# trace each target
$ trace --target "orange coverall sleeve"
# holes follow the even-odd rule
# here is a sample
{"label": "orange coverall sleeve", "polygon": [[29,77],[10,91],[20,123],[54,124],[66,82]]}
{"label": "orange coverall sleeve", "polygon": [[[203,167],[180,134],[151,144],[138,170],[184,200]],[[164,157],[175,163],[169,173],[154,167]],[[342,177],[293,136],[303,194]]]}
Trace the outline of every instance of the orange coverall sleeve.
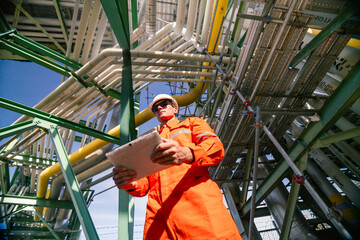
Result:
{"label": "orange coverall sleeve", "polygon": [[136,188],[134,188],[126,190],[125,191],[131,195],[135,197],[141,197],[145,196],[148,192],[149,188],[149,181],[147,177],[145,177],[136,181],[137,185]]}
{"label": "orange coverall sleeve", "polygon": [[191,165],[198,166],[210,166],[215,165],[222,161],[224,154],[224,149],[223,145],[218,137],[214,132],[212,128],[209,126],[205,120],[198,118],[191,118],[190,123],[192,127],[192,137],[193,143],[186,143],[182,145],[188,147],[193,151],[194,155],[194,161]]}

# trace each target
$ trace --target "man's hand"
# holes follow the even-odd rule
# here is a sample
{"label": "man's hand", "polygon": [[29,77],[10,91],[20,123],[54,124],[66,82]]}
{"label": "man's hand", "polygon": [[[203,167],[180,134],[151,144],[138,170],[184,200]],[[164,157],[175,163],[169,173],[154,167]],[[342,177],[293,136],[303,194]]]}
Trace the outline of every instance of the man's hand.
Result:
{"label": "man's hand", "polygon": [[153,152],[151,156],[151,160],[155,163],[157,163],[165,165],[179,165],[183,163],[190,163],[194,161],[194,158],[193,153],[191,149],[187,147],[183,147],[177,142],[171,139],[163,139],[163,142],[158,145]]}
{"label": "man's hand", "polygon": [[113,168],[113,179],[115,183],[115,185],[119,188],[117,189],[127,190],[135,188],[137,186],[137,182],[132,182],[132,180],[136,177],[136,173],[132,170],[128,169],[124,167],[117,167]]}

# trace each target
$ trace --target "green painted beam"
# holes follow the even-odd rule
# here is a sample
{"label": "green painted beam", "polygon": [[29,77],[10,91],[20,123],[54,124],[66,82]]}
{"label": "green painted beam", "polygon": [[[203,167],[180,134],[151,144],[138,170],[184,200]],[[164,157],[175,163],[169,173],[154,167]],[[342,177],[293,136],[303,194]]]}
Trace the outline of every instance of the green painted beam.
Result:
{"label": "green painted beam", "polygon": [[67,32],[66,22],[65,21],[62,13],[60,7],[59,0],[53,0],[54,4],[54,9],[55,7],[56,12],[60,25],[62,31],[64,36],[64,39],[67,46],[69,38]]}
{"label": "green painted beam", "polygon": [[55,200],[40,198],[24,196],[4,195],[5,194],[1,195],[0,196],[0,204],[8,204],[12,205],[29,206],[27,205],[34,206],[39,206],[53,208],[55,208],[74,209],[74,204],[70,201],[59,200]]}
{"label": "green painted beam", "polygon": [[[234,55],[239,56],[241,51],[241,49],[237,46],[235,46],[234,53]],[[228,40],[227,43],[228,48],[231,49],[234,47],[234,42],[230,40]]]}
{"label": "green painted beam", "polygon": [[42,214],[41,214],[37,211],[36,207],[33,207],[36,215],[38,216],[43,223],[55,238],[55,239],[60,240],[61,240],[61,238],[54,230],[49,224],[42,216]]}
{"label": "green painted beam", "polygon": [[[0,169],[2,176],[2,180],[1,178],[2,184],[1,182],[3,188],[5,188],[5,192],[9,192],[7,191],[11,188],[9,187],[12,186],[10,180],[10,176],[9,165],[7,162],[6,164],[2,164],[2,166],[0,166],[1,169]],[[13,177],[15,174],[14,172]],[[0,188],[1,190],[3,189],[1,188]],[[1,192],[3,193],[2,190]]]}
{"label": "green painted beam", "polygon": [[2,11],[1,10],[0,8],[0,33],[3,33],[11,30],[11,28],[6,19]]}
{"label": "green painted beam", "polygon": [[64,67],[49,60],[44,57],[29,50],[25,48],[11,42],[7,40],[3,39],[0,38],[0,48],[6,49],[7,50],[26,59],[36,63],[54,71],[68,77],[72,76],[71,75],[71,70],[68,69]]}
{"label": "green painted beam", "polygon": [[[130,49],[129,27],[127,1],[107,0],[101,0],[101,3],[105,12],[119,44],[121,49]],[[126,6],[126,11],[125,8],[125,4]],[[121,9],[123,8],[124,10]]]}
{"label": "green painted beam", "polygon": [[[77,70],[81,68],[82,66],[83,65],[61,54],[32,40],[26,37],[19,34],[10,34],[10,37],[16,42],[33,50],[51,58],[73,68]],[[66,69],[68,68],[62,67]]]}
{"label": "green painted beam", "polygon": [[41,121],[39,125],[48,129],[50,133],[51,138],[55,147],[56,152],[59,158],[59,161],[66,184],[77,214],[85,235],[87,239],[91,239],[94,240],[99,239],[97,232],[86,204],[82,195],[82,193],[68,157],[66,150],[63,143],[60,135],[57,129],[57,125],[54,125],[50,122]]}
{"label": "green painted beam", "polygon": [[[237,17],[235,21],[234,28],[232,28],[236,31],[233,31],[231,38],[232,41],[235,41],[236,35],[239,33],[237,32],[242,30],[239,27],[240,22],[241,24],[241,18],[239,18]],[[240,4],[238,11],[239,14],[244,13],[246,5],[246,2],[245,1],[241,1]]]}
{"label": "green painted beam", "polygon": [[[348,74],[327,102],[319,112],[320,121],[316,122],[311,122],[299,137],[288,152],[289,157],[294,161],[298,160],[306,151],[310,149],[317,139],[321,137],[323,133],[333,126],[338,119],[347,111],[360,96],[360,60],[354,67],[352,71]],[[255,197],[256,204],[259,204],[280,182],[290,170],[289,166],[283,158],[276,166],[275,168],[257,189],[257,193]],[[249,199],[242,208],[241,211],[243,217],[249,213],[251,206],[251,199]]]}
{"label": "green painted beam", "polygon": [[[81,125],[60,117],[58,117],[31,107],[0,97],[0,107],[13,111],[23,114],[27,116],[36,118],[47,121],[60,126],[79,132],[101,139],[108,142],[118,144],[118,138],[102,132],[96,130],[88,127],[82,126]],[[34,119],[35,123],[39,121]]]}
{"label": "green painted beam", "polygon": [[311,148],[316,148],[329,147],[331,144],[346,140],[351,139],[358,137],[360,137],[360,127],[358,127],[351,129],[347,130],[327,136],[323,137],[319,139],[313,144]]}
{"label": "green painted beam", "polygon": [[76,212],[72,212],[71,217],[70,215],[70,220],[71,230],[70,234],[69,239],[79,239],[80,233],[81,235],[80,227],[80,223],[78,218],[76,214]]}
{"label": "green painted beam", "polygon": [[353,1],[349,0],[351,1],[347,1],[347,4],[340,13],[316,36],[294,57],[289,67],[295,67],[308,55],[318,46],[322,43],[341,27],[343,23],[344,23],[357,13],[359,11],[359,7],[360,5],[356,2],[358,1]]}
{"label": "green painted beam", "polygon": [[[246,31],[239,41],[235,47],[234,52],[235,55],[238,56],[240,55],[241,49],[245,40],[247,33],[247,29]],[[228,40],[227,43],[227,47],[228,45],[229,49],[233,49],[234,45],[234,41],[232,40]]]}
{"label": "green painted beam", "polygon": [[23,207],[18,207],[18,208],[14,210],[14,209],[9,213],[3,216],[2,215],[0,219],[2,219],[0,220],[6,219],[11,216],[15,214],[21,213],[23,211],[28,210],[28,206],[21,206]]}
{"label": "green painted beam", "polygon": [[[45,227],[44,229],[38,228],[35,228],[31,229],[0,229],[0,236],[8,237],[11,239],[15,239],[12,237],[17,237],[17,239],[22,239],[26,237],[31,237],[31,239],[37,238],[46,239],[54,239],[54,237]],[[62,233],[59,233],[60,236],[63,240],[66,235],[67,234]]]}
{"label": "green painted beam", "polygon": [[[131,8],[132,24],[132,30],[134,30],[138,28],[138,21],[137,12],[138,14],[137,7],[137,0],[131,0]],[[135,42],[134,42],[132,47],[133,47],[134,50],[138,45],[138,41],[137,41]]]}
{"label": "green painted beam", "polygon": [[[33,217],[12,217],[9,222],[18,223],[38,223],[38,221],[35,221]],[[55,219],[51,221],[48,221],[48,223],[49,223],[55,224],[56,223],[56,219]]]}
{"label": "green painted beam", "polygon": [[36,125],[32,120],[28,120],[30,121],[27,121],[17,124],[7,127],[1,128],[0,131],[0,139],[1,139],[15,135],[29,130],[37,126]]}
{"label": "green painted beam", "polygon": [[[248,148],[246,158],[243,178],[245,179],[249,179],[250,177],[251,168],[253,163],[253,155],[254,149],[252,148]],[[244,181],[242,184],[242,192],[241,190],[239,205],[240,207],[244,205],[246,201],[247,197],[248,189],[250,182],[248,181]]]}
{"label": "green painted beam", "polygon": [[[119,44],[123,51],[123,57],[122,86],[121,98],[120,145],[127,143],[131,139],[136,139],[134,119],[134,110],[133,93],[132,82],[131,59],[130,49],[128,5],[127,1],[111,0],[109,1],[101,0],[105,12]],[[121,239],[132,239],[133,231],[133,198],[124,191],[119,191],[119,199],[118,238]]]}
{"label": "green painted beam", "polygon": [[[286,207],[285,216],[284,215],[283,225],[281,229],[280,238],[280,240],[285,240],[289,239],[291,228],[298,199],[301,185],[292,180],[291,187]],[[307,151],[297,163],[297,166],[303,175],[303,171],[307,168],[308,155]]]}
{"label": "green painted beam", "polygon": [[[70,234],[69,239],[79,239],[80,233],[81,233],[80,228],[80,222],[76,214],[75,215],[73,211],[70,217],[69,224],[69,229],[71,229],[71,233]],[[88,199],[88,194],[89,196],[90,191],[84,191],[83,194],[84,199]],[[92,178],[91,178],[86,181],[86,184],[90,184],[92,182]]]}
{"label": "green painted beam", "polygon": [[117,91],[113,89],[108,89],[106,92],[108,95],[119,100],[121,100],[121,93],[120,93]]}
{"label": "green painted beam", "polygon": [[[134,119],[134,110],[133,91],[132,82],[131,59],[130,50],[125,48],[123,56],[124,62],[122,76],[122,90],[121,99],[120,138],[120,145],[125,144],[131,140],[136,138],[135,126]],[[119,239],[129,240],[133,240],[134,198],[128,194],[124,191],[119,191],[119,202],[118,235]]]}
{"label": "green painted beam", "polygon": [[[23,163],[30,165],[37,166],[43,166],[48,167],[53,165],[58,162],[57,161],[50,159],[45,158],[41,158],[29,155],[21,154],[18,155],[13,158],[14,162],[15,161]],[[11,158],[12,154],[11,154],[7,156],[10,158]]]}

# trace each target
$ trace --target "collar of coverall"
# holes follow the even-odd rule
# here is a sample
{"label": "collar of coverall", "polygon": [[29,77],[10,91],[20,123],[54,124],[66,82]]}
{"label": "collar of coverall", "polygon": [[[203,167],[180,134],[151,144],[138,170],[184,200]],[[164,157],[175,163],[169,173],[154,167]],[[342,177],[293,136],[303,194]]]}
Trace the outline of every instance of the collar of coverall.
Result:
{"label": "collar of coverall", "polygon": [[160,129],[160,134],[165,127],[166,126],[170,128],[172,128],[178,125],[179,121],[175,118],[174,118],[170,120],[166,123],[162,125]]}

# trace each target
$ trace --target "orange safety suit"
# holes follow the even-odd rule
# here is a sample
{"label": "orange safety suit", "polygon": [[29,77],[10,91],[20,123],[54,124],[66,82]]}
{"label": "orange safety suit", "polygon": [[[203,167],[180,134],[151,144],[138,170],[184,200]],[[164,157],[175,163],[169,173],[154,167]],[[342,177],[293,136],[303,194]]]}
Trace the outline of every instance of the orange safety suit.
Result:
{"label": "orange safety suit", "polygon": [[217,184],[211,180],[208,171],[209,166],[216,165],[222,160],[224,153],[224,148],[218,137],[205,121],[196,117],[189,117],[181,123],[176,119],[171,120],[162,126],[159,131],[161,138],[172,139],[178,142],[181,146],[191,148],[194,154],[194,162],[190,164],[186,164],[176,165],[141,179],[137,181],[137,187],[126,191],[133,196],[141,197],[148,194],[148,199],[144,231],[144,239],[180,239],[209,240],[207,239],[235,240],[242,239],[234,222],[223,203],[223,196]]}

